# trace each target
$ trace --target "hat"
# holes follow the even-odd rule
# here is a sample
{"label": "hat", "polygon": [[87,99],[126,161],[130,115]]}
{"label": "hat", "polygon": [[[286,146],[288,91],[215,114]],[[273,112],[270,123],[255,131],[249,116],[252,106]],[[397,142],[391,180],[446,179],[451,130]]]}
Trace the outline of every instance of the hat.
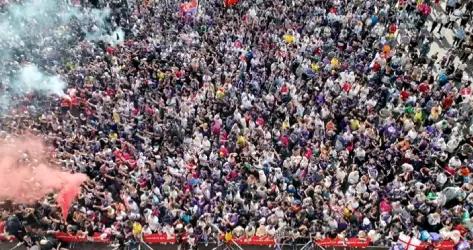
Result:
{"label": "hat", "polygon": [[357,209],[359,207],[359,203],[358,200],[353,200],[355,201],[351,202],[350,206],[352,207],[350,208]]}
{"label": "hat", "polygon": [[412,169],[414,169],[412,165],[407,163],[402,164],[401,166],[405,172],[409,172],[414,170]]}
{"label": "hat", "polygon": [[361,223],[365,226],[367,226],[371,224],[370,220],[366,217],[362,220],[364,221]]}
{"label": "hat", "polygon": [[375,230],[371,230],[367,233],[369,234],[367,235],[371,242],[375,242],[379,240],[381,238],[381,234],[375,231]]}
{"label": "hat", "polygon": [[436,182],[441,185],[445,184],[447,181],[447,176],[443,173],[441,173],[437,175]]}
{"label": "hat", "polygon": [[457,168],[461,166],[461,160],[456,156],[455,156],[451,158],[450,159],[448,163],[449,166]]}

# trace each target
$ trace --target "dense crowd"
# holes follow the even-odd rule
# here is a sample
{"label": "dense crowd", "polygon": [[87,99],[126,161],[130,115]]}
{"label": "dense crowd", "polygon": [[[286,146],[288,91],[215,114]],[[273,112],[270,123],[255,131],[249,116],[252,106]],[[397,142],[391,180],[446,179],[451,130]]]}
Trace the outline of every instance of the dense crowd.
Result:
{"label": "dense crowd", "polygon": [[[57,99],[29,96],[22,100],[20,107],[0,119],[1,129],[9,133],[32,131],[42,135],[55,149],[55,161],[66,168],[90,176],[65,222],[51,195],[33,206],[3,204],[3,219],[15,217],[24,227],[17,236],[26,239],[59,231],[90,235],[97,232],[121,244],[143,233],[186,234],[190,243],[211,241],[223,232],[231,232],[233,237],[258,235],[289,239],[335,237],[357,237],[370,239],[375,245],[391,245],[402,232],[426,241],[445,239],[473,239],[473,221],[469,218],[473,208],[473,160],[472,85],[466,72],[473,47],[471,15],[473,10],[473,0],[432,1],[392,0],[307,0],[241,1],[235,6],[225,7],[222,0],[201,0],[198,13],[182,15],[173,1],[81,1],[84,6],[104,7],[106,3],[112,10],[110,22],[125,31],[125,43],[114,46],[101,42],[84,41],[68,49],[69,60],[52,68],[68,80],[70,98]],[[41,111],[31,109],[32,104],[43,103]]]}

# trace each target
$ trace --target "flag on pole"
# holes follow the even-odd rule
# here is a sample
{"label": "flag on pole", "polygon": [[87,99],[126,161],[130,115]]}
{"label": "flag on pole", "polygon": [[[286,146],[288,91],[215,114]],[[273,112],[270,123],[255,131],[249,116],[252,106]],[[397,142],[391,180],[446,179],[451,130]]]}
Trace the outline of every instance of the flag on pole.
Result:
{"label": "flag on pole", "polygon": [[191,1],[183,3],[180,6],[180,10],[183,15],[194,15],[197,13],[199,2],[198,4],[198,0],[191,0]]}
{"label": "flag on pole", "polygon": [[225,7],[231,7],[235,5],[240,1],[238,0],[224,0]]}

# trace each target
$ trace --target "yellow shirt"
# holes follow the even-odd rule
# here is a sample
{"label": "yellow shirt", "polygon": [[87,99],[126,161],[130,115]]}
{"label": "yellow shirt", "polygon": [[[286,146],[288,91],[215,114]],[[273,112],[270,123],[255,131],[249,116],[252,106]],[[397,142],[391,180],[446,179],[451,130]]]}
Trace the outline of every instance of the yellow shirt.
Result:
{"label": "yellow shirt", "polygon": [[295,37],[293,35],[287,34],[283,36],[284,41],[289,44],[291,44],[295,42]]}
{"label": "yellow shirt", "polygon": [[244,136],[239,136],[237,139],[237,144],[240,146],[244,146],[246,144],[246,140]]}
{"label": "yellow shirt", "polygon": [[228,232],[226,233],[225,233],[224,237],[227,242],[232,240],[233,238],[232,232]]}
{"label": "yellow shirt", "polygon": [[117,133],[110,133],[109,135],[109,139],[112,140],[117,140],[118,138],[118,137]]}
{"label": "yellow shirt", "polygon": [[158,74],[158,79],[161,81],[163,81],[165,77],[165,74],[164,73],[160,71]]}
{"label": "yellow shirt", "polygon": [[344,208],[343,210],[343,214],[345,218],[350,218],[351,216],[351,212],[348,208]]}
{"label": "yellow shirt", "polygon": [[119,124],[121,120],[120,121],[120,116],[117,112],[113,112],[113,121],[118,124]]}
{"label": "yellow shirt", "polygon": [[282,124],[282,129],[286,129],[289,128],[290,125],[288,120],[285,120]]}
{"label": "yellow shirt", "polygon": [[422,116],[423,118],[422,111],[417,111],[414,116],[414,121],[416,122],[420,122],[418,123],[422,122]]}
{"label": "yellow shirt", "polygon": [[360,122],[356,119],[352,119],[350,122],[350,128],[353,130],[358,130],[360,126]]}
{"label": "yellow shirt", "polygon": [[223,89],[221,88],[219,88],[216,93],[217,98],[222,99],[224,97],[225,93]]}
{"label": "yellow shirt", "polygon": [[333,68],[338,68],[340,64],[339,60],[337,58],[333,58],[331,61],[331,64]]}
{"label": "yellow shirt", "polygon": [[134,235],[138,235],[141,234],[142,230],[142,227],[140,223],[136,222],[134,223],[133,224],[133,230],[132,230]]}
{"label": "yellow shirt", "polygon": [[438,106],[434,107],[432,107],[431,111],[431,115],[432,119],[436,120],[438,119],[440,114],[441,114],[441,108]]}

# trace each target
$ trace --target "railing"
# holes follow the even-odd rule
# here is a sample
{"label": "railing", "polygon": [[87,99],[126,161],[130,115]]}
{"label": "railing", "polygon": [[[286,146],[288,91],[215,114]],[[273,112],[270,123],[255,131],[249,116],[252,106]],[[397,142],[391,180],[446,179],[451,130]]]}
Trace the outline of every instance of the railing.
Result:
{"label": "railing", "polygon": [[[305,238],[298,242],[304,242],[301,249],[304,250],[318,249],[316,250],[341,249],[352,249],[367,248],[373,245],[371,243],[368,239],[353,238],[343,239],[336,238],[334,239],[328,238],[320,240],[315,240],[311,238]],[[270,236],[260,237],[256,236],[248,237],[239,237],[233,238],[229,241],[225,241],[224,236],[221,232],[217,243],[217,247],[221,247],[232,246],[234,247],[229,249],[240,249],[246,246],[258,246],[265,247],[280,248],[285,245],[292,245],[296,244],[294,240],[292,240],[293,242],[288,241],[281,237],[275,238]],[[99,233],[95,233],[92,237],[88,236],[74,235],[66,233],[56,233],[55,238],[62,242],[72,244],[86,243],[103,244],[111,244],[112,242],[109,238]],[[175,235],[168,235],[164,233],[142,235],[142,244],[148,245],[177,244],[177,240]],[[454,242],[447,240],[432,244],[425,242],[420,246],[415,249],[418,250],[426,250],[430,247],[439,250],[452,250],[455,246]],[[0,241],[15,241],[14,237],[3,234],[4,230],[3,224],[0,222]],[[186,236],[182,237],[186,242]]]}
{"label": "railing", "polygon": [[[314,249],[324,250],[330,248],[344,248],[351,249],[366,248],[371,246],[370,242],[367,240],[355,238],[345,239],[331,239],[327,238],[322,240],[313,240],[307,239],[307,243],[301,248],[305,250]],[[255,236],[251,237],[241,237],[232,239],[230,242],[221,241],[219,246],[230,243],[239,248],[242,246],[256,246],[275,247],[290,244],[278,244],[274,238],[270,237],[262,237]],[[57,233],[55,236],[59,241],[72,244],[83,243],[109,244],[113,243],[109,239],[103,238],[97,233],[92,237],[73,235],[65,233]],[[143,235],[143,242],[150,245],[163,244],[177,244],[176,237],[174,236],[169,236],[165,234],[152,234],[148,235]],[[434,245],[435,249],[442,250],[449,250],[453,249],[455,245],[452,241],[442,241]],[[431,245],[425,243],[416,249],[420,250],[427,249]]]}

